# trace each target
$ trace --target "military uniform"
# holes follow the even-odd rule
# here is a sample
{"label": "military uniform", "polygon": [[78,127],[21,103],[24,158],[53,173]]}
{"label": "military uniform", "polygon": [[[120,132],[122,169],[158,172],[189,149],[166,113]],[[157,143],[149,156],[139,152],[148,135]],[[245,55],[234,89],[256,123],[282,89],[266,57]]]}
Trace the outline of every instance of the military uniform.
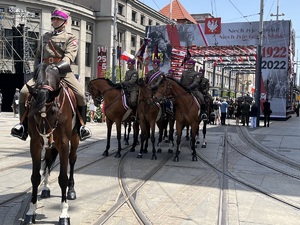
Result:
{"label": "military uniform", "polygon": [[139,86],[138,85],[138,74],[137,70],[133,69],[129,69],[125,74],[125,80],[123,83],[127,89],[127,90],[130,94],[130,98],[131,102],[130,103],[132,107],[135,107],[137,104],[137,98]]}
{"label": "military uniform", "polygon": [[151,88],[152,90],[156,89],[159,85],[163,77],[164,73],[159,70],[159,68],[157,69],[150,70],[146,75],[146,78],[145,79],[147,83]]}

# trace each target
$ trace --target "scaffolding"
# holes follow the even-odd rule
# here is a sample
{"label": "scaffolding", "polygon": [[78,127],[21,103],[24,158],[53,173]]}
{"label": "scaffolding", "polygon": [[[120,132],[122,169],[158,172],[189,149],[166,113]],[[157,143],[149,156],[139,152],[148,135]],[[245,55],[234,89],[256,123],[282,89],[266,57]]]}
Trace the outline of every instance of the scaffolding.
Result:
{"label": "scaffolding", "polygon": [[27,76],[30,76],[33,69],[33,65],[36,51],[38,44],[40,33],[40,14],[35,12],[31,12],[21,9],[14,7],[8,7],[7,11],[0,12],[0,73],[24,73],[24,79],[28,80]]}

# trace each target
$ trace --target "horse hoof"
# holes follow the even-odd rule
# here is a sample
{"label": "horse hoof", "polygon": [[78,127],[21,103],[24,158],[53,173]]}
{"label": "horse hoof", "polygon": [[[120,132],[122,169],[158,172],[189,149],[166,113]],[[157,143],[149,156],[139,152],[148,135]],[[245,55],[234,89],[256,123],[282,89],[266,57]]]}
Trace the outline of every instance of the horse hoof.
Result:
{"label": "horse hoof", "polygon": [[189,141],[190,139],[187,135],[186,137],[186,141]]}
{"label": "horse hoof", "polygon": [[35,220],[36,214],[32,215],[26,215],[23,225],[34,224],[35,222]]}
{"label": "horse hoof", "polygon": [[73,191],[68,191],[67,195],[67,199],[70,200],[75,200],[76,198],[76,193],[73,189]]}
{"label": "horse hoof", "polygon": [[196,144],[200,144],[200,141],[198,140],[197,139]]}
{"label": "horse hoof", "polygon": [[142,158],[142,154],[140,154],[136,157],[138,158]]}
{"label": "horse hoof", "polygon": [[129,145],[129,143],[127,142],[125,142],[124,145]]}
{"label": "horse hoof", "polygon": [[203,143],[202,148],[206,148],[206,145],[204,144]]}
{"label": "horse hoof", "polygon": [[197,157],[195,156],[193,156],[192,159],[192,161],[197,161]]}
{"label": "horse hoof", "polygon": [[135,150],[136,149],[132,148],[131,147],[130,152],[135,152]]}
{"label": "horse hoof", "polygon": [[104,151],[102,155],[103,156],[107,157],[108,155],[108,151]]}
{"label": "horse hoof", "polygon": [[151,159],[152,160],[157,160],[157,156],[155,155],[153,155]]}
{"label": "horse hoof", "polygon": [[148,150],[143,150],[143,153],[148,153]]}
{"label": "horse hoof", "polygon": [[168,149],[168,153],[173,153],[173,150],[172,149]]}
{"label": "horse hoof", "polygon": [[41,194],[41,198],[49,198],[50,196],[50,190],[42,190]]}
{"label": "horse hoof", "polygon": [[162,149],[158,149],[157,152],[158,153],[162,153]]}
{"label": "horse hoof", "polygon": [[116,153],[114,157],[116,158],[120,158],[121,156],[121,154],[120,153]]}
{"label": "horse hoof", "polygon": [[59,225],[70,225],[70,218],[59,218]]}
{"label": "horse hoof", "polygon": [[175,156],[173,160],[174,162],[178,162],[179,161],[179,157],[177,156]]}

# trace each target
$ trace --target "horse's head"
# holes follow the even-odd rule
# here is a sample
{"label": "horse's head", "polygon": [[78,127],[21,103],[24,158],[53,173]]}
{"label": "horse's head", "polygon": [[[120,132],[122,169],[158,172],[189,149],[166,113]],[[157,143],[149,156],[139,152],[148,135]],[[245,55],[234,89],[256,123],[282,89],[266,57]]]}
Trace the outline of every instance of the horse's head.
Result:
{"label": "horse's head", "polygon": [[102,97],[101,91],[97,87],[95,83],[95,80],[91,80],[88,85],[88,90],[90,94],[94,101],[95,106],[98,107],[99,107],[101,103],[103,98]]}
{"label": "horse's head", "polygon": [[154,100],[160,102],[167,96],[171,95],[171,89],[170,91],[169,81],[166,76],[163,76],[163,77],[156,91],[154,97],[153,95]]}
{"label": "horse's head", "polygon": [[56,71],[52,66],[48,66],[47,64],[42,64],[36,68],[34,72],[35,84],[33,87],[27,85],[30,94],[33,96],[34,100],[32,103],[31,112],[30,110],[29,116],[35,114],[41,110],[45,105],[46,104],[53,102],[55,98],[59,95],[60,91],[60,75],[57,69]]}

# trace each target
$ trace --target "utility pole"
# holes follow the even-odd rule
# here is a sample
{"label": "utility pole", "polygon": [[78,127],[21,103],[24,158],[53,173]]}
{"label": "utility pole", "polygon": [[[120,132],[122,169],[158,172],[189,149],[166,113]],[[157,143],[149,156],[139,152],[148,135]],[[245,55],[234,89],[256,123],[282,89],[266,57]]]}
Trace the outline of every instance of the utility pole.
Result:
{"label": "utility pole", "polygon": [[[256,104],[260,109],[260,105],[261,87],[261,78],[262,74],[261,70],[262,56],[263,35],[263,23],[264,5],[264,0],[261,0],[260,5],[260,13],[259,32],[259,43],[257,47],[257,66],[255,80],[255,100]],[[257,123],[257,127],[259,127],[260,115],[260,110],[258,110],[257,119],[258,117]]]}
{"label": "utility pole", "polygon": [[276,16],[276,21],[278,21],[279,16],[285,16],[285,14],[283,13],[279,14],[279,0],[277,0],[277,10],[276,14],[271,13],[270,16]]}
{"label": "utility pole", "polygon": [[116,83],[116,63],[117,59],[116,48],[116,43],[117,27],[117,0],[115,0],[114,3],[114,19],[113,28],[114,26],[113,35],[113,41],[112,58],[112,82],[115,83]]}

